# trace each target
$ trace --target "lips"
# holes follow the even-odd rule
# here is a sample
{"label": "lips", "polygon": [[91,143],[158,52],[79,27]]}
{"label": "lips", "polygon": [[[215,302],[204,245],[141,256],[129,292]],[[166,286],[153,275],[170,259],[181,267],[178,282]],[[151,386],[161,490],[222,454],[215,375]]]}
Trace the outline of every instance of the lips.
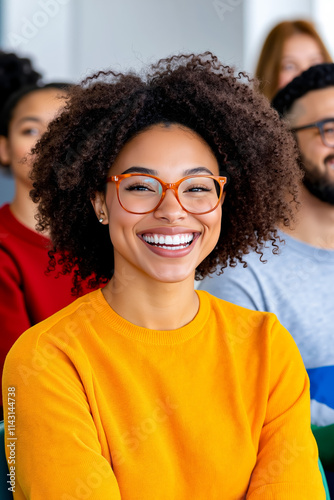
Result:
{"label": "lips", "polygon": [[138,235],[141,240],[156,254],[167,257],[180,257],[185,255],[191,251],[192,245],[198,238],[201,234],[198,232],[191,232],[183,230],[182,232],[176,228],[157,228],[151,232],[143,232]]}

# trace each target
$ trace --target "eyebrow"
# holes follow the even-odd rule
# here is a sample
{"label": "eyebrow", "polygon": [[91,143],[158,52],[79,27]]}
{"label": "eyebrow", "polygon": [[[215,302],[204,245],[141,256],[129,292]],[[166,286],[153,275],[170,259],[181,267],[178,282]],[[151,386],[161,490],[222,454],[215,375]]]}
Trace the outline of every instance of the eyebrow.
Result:
{"label": "eyebrow", "polygon": [[122,176],[123,174],[134,173],[140,173],[149,175],[153,175],[157,176],[158,172],[155,170],[150,169],[142,167],[137,166],[133,166],[122,172]]}
{"label": "eyebrow", "polygon": [[18,124],[19,124],[23,123],[27,121],[31,121],[39,123],[42,121],[39,118],[27,116],[28,117],[24,117],[20,119],[17,123]]}
{"label": "eyebrow", "polygon": [[[122,174],[133,173],[142,173],[142,174],[158,176],[159,173],[155,170],[146,168],[145,167],[133,166],[122,172]],[[208,168],[201,166],[199,167],[193,168],[185,170],[184,173],[185,176],[192,175],[203,174],[214,175]]]}

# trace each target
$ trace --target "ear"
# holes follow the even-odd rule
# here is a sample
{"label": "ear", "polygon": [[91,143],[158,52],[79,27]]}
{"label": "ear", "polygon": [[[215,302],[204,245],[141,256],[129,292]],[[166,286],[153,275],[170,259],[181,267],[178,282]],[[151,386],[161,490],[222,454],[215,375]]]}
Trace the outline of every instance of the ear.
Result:
{"label": "ear", "polygon": [[91,202],[98,220],[101,224],[106,225],[109,223],[108,217],[108,213],[106,204],[105,199],[105,194],[102,192],[95,192],[95,197],[91,199]]}
{"label": "ear", "polygon": [[2,135],[0,137],[0,163],[3,165],[10,165],[10,158],[9,145],[8,138]]}

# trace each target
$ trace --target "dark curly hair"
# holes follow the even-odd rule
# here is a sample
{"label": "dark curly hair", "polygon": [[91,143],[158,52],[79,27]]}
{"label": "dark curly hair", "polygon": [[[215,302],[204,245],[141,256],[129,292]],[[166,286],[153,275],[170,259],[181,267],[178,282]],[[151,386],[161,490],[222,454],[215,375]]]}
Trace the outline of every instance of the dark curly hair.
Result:
{"label": "dark curly hair", "polygon": [[272,101],[272,107],[277,110],[280,115],[283,116],[289,111],[296,100],[302,97],[309,92],[315,90],[319,90],[330,86],[334,86],[334,63],[326,63],[313,66],[306,70],[290,82],[276,94]]}
{"label": "dark curly hair", "polygon": [[[220,272],[229,264],[233,266],[252,249],[260,254],[265,241],[271,240],[275,252],[278,225],[289,226],[295,208],[301,172],[296,162],[297,150],[292,136],[275,111],[271,109],[265,97],[254,91],[244,73],[236,75],[232,68],[222,65],[213,54],[208,52],[198,55],[180,55],[161,60],[144,76],[131,73],[100,72],[88,78],[79,86],[73,87],[65,110],[49,127],[48,131],[33,150],[37,157],[32,174],[34,188],[31,194],[33,200],[39,204],[38,230],[49,229],[54,246],[61,254],[62,272],[69,272],[77,264],[78,270],[74,279],[74,287],[78,292],[81,280],[93,275],[90,281],[91,286],[108,281],[114,273],[109,263],[113,250],[107,227],[98,223],[90,200],[96,193],[104,191],[108,171],[123,146],[140,131],[159,123],[175,123],[188,127],[202,136],[212,149],[217,159],[221,175],[227,175],[229,182],[226,198],[222,208],[222,224],[220,238],[215,248],[196,270],[196,278],[200,279],[220,266]],[[51,253],[50,267],[55,265],[55,253]]]}
{"label": "dark curly hair", "polygon": [[0,51],[0,114],[4,105],[12,93],[25,86],[35,84],[41,79],[41,74],[39,73],[33,68],[31,60],[27,58],[22,58],[13,53],[9,53]]}

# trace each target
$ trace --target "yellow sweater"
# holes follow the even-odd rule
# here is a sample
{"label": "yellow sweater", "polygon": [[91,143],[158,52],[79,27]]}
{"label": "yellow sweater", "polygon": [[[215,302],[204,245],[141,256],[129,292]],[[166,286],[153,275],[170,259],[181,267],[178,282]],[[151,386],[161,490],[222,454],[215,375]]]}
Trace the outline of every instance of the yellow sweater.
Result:
{"label": "yellow sweater", "polygon": [[250,311],[215,298],[204,292],[199,292],[200,308],[194,320],[182,328],[171,331],[154,331],[132,325],[112,311],[99,290],[83,297],[23,334],[15,344],[6,360],[3,383],[5,419],[8,415],[6,394],[9,386],[16,396],[15,449],[15,500],[232,500],[251,499],[318,500],[325,498],[317,462],[317,448],[310,429],[309,383],[301,358],[292,338],[272,314]]}

